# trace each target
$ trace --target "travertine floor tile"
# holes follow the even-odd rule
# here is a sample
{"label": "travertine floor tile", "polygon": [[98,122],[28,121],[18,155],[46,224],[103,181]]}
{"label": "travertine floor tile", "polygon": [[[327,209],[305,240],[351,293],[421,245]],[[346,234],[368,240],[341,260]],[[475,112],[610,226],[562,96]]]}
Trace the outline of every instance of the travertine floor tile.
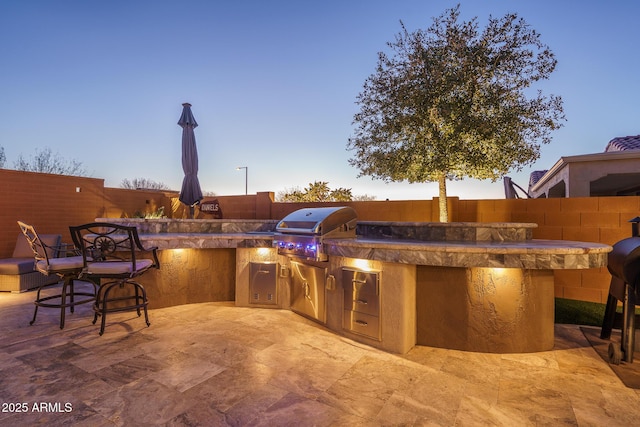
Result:
{"label": "travertine floor tile", "polygon": [[40,309],[36,324],[28,326],[33,314],[33,293],[0,294],[0,405],[0,425],[84,425],[91,426],[164,425],[277,426],[476,425],[633,425],[640,417],[640,391],[625,387],[608,365],[597,355],[578,326],[556,325],[556,346],[552,351],[529,354],[483,354],[417,346],[404,356],[386,353],[334,334],[318,324],[289,311],[235,307],[233,303],[206,303],[150,310],[150,328],[132,312],[109,315],[105,334],[99,337],[90,306],[81,306],[69,316],[64,330],[58,328],[59,311]]}

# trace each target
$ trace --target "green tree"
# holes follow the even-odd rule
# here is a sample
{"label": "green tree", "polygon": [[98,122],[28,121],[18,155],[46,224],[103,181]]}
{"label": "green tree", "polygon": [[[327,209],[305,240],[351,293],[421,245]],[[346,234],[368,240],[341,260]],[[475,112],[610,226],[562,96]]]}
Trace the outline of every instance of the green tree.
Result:
{"label": "green tree", "polygon": [[6,156],[4,151],[4,147],[0,146],[0,168],[4,168],[5,163],[6,161]]}
{"label": "green tree", "polygon": [[354,198],[351,189],[343,188],[338,188],[331,191],[330,194],[329,198],[333,201],[352,201]]}
{"label": "green tree", "polygon": [[551,131],[559,128],[564,118],[561,98],[553,95],[546,97],[530,88],[533,83],[548,78],[555,68],[557,62],[551,50],[541,42],[540,36],[515,14],[508,14],[499,19],[490,17],[485,29],[480,32],[477,17],[467,22],[459,22],[459,5],[436,18],[428,29],[409,32],[401,21],[402,31],[388,45],[393,54],[380,53],[375,73],[368,77],[357,99],[360,111],[354,115],[355,134],[348,142],[348,148],[356,153],[348,162],[360,169],[360,174],[388,181],[439,182],[440,222],[448,221],[446,181],[466,177],[497,180],[514,167],[520,170],[538,158],[541,144],[549,143]]}
{"label": "green tree", "polygon": [[21,171],[26,171],[44,173],[65,175],[78,176],[88,176],[87,171],[82,167],[82,163],[76,160],[68,160],[62,157],[57,153],[53,153],[51,149],[47,147],[41,150],[36,149],[36,154],[27,161],[21,153],[18,158],[14,163],[14,169]]}
{"label": "green tree", "polygon": [[169,190],[169,187],[165,184],[161,182],[157,182],[153,180],[145,178],[135,178],[131,180],[124,178],[120,185],[121,188],[130,189],[140,189],[163,190]]}
{"label": "green tree", "polygon": [[353,197],[351,189],[342,188],[332,189],[329,187],[327,182],[315,181],[314,183],[310,183],[304,190],[296,189],[298,188],[291,189],[279,195],[278,199],[283,202],[317,202],[340,201],[352,201]]}

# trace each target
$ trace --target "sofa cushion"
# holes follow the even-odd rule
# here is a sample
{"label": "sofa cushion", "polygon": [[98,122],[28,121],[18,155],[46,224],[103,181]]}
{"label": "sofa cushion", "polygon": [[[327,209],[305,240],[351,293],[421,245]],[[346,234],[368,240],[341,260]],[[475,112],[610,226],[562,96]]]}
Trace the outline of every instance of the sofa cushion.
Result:
{"label": "sofa cushion", "polygon": [[[16,243],[12,257],[15,258],[28,258],[26,257],[34,258],[34,254],[27,240],[23,234],[19,234]],[[61,235],[57,234],[45,234],[43,235],[39,235],[41,241],[46,245],[56,247],[60,245],[61,241]],[[57,249],[47,249],[47,253],[50,258],[58,257]]]}
{"label": "sofa cushion", "polygon": [[26,258],[24,257],[22,258],[12,258],[0,259],[0,274],[15,275],[24,274],[29,273],[34,271],[34,257],[30,257]]}

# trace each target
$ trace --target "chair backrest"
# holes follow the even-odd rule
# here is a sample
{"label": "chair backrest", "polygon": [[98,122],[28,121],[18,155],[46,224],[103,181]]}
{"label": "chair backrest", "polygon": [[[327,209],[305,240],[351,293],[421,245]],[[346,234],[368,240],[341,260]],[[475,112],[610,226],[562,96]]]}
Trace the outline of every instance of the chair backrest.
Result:
{"label": "chair backrest", "polygon": [[36,263],[39,261],[44,261],[48,266],[50,258],[57,258],[59,254],[61,235],[45,235],[39,236],[34,227],[21,221],[17,221],[18,225],[20,228],[32,253],[28,255],[24,252],[24,247],[17,242],[14,252],[14,257],[19,257],[15,255],[30,256],[34,256]]}
{"label": "chair backrest", "polygon": [[154,248],[145,249],[140,241],[136,227],[103,222],[97,222],[76,226],[69,226],[74,245],[82,252],[85,267],[90,263],[107,263],[112,262],[125,263],[131,263],[131,268],[125,271],[134,272],[141,270],[137,264],[137,252],[142,251],[151,251],[154,262],[149,267],[159,268],[159,262]]}

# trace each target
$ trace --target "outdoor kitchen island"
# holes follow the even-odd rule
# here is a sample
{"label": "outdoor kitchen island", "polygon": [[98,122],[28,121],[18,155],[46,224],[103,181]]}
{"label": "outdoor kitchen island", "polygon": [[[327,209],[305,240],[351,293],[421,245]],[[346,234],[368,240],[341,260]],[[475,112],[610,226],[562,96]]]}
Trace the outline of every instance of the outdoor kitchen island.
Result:
{"label": "outdoor kitchen island", "polygon": [[[329,260],[319,263],[327,276],[323,288],[326,311],[323,320],[312,319],[341,335],[394,353],[405,353],[416,345],[496,353],[533,352],[551,350],[554,337],[554,285],[553,270],[596,268],[606,266],[610,246],[596,243],[532,239],[533,224],[509,223],[419,223],[358,221],[356,238],[328,238],[323,242]],[[175,223],[161,230],[149,228],[148,220],[119,220],[139,226],[143,244],[158,246],[166,258],[175,257],[173,262],[162,264],[154,280],[145,284],[150,295],[150,308],[156,307],[154,300],[164,306],[196,302],[228,300],[231,290],[235,292],[235,306],[291,309],[292,279],[296,261],[289,257],[278,254],[272,244],[275,221],[252,221],[238,229],[243,220],[162,220]],[[358,321],[354,324],[375,328],[377,333],[365,332],[345,328],[345,319],[354,312],[347,305],[356,284],[367,282],[372,295],[377,292],[375,304],[365,302],[367,310],[375,308],[377,315],[366,314],[376,322]],[[193,249],[198,259],[194,262],[184,258],[179,249]],[[200,232],[186,232],[184,227],[187,221],[199,222]],[[267,299],[255,297],[266,286],[272,289]],[[223,278],[222,282],[207,279],[212,274]],[[204,289],[225,287],[225,292]]]}
{"label": "outdoor kitchen island", "polygon": [[[532,230],[538,225],[527,223],[436,223],[358,222],[358,239],[326,241],[330,259],[363,259],[387,265],[392,265],[404,270],[404,276],[415,276],[415,288],[406,291],[413,294],[415,305],[415,344],[459,350],[494,353],[524,353],[550,350],[554,343],[554,270],[597,268],[607,266],[607,254],[613,249],[605,244],[569,241],[532,239]],[[385,273],[380,290],[391,287]]]}

